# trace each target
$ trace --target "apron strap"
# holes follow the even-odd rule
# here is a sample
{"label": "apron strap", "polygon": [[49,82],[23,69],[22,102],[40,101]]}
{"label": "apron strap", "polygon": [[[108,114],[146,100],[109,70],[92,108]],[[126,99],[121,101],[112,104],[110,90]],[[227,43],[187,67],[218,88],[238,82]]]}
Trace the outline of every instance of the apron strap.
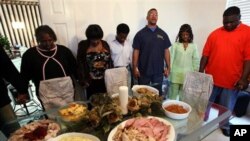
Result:
{"label": "apron strap", "polygon": [[63,67],[61,63],[56,59],[53,57],[56,55],[57,51],[57,45],[55,48],[55,52],[51,55],[53,56],[48,56],[42,53],[40,48],[38,47],[36,47],[37,50],[40,55],[46,58],[47,58],[43,65],[43,79],[44,81],[46,77],[45,74],[45,67],[47,63],[49,60],[49,59],[53,59],[56,63],[58,63],[61,68],[63,72],[65,77],[67,76]]}

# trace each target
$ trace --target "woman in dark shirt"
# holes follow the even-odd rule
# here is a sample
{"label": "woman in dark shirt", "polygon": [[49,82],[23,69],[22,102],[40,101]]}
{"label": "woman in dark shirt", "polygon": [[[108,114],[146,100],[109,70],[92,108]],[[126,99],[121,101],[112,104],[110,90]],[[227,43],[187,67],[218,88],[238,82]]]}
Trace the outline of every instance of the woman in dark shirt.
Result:
{"label": "woman in dark shirt", "polygon": [[104,79],[104,74],[105,70],[112,67],[113,66],[110,53],[110,48],[106,41],[102,40],[103,36],[103,32],[100,26],[96,24],[93,24],[88,26],[85,33],[87,38],[87,40],[83,40],[79,42],[78,47],[77,56],[77,60],[79,67],[79,79],[80,83],[82,86],[87,88],[87,100],[92,94],[101,93],[106,93],[106,89]]}
{"label": "woman in dark shirt", "polygon": [[[67,103],[66,98],[66,93],[68,98],[69,96],[72,102],[74,94],[74,89],[72,85],[72,79],[71,81],[72,76],[76,76],[77,67],[76,60],[69,48],[61,45],[55,44],[57,40],[56,34],[54,32],[50,27],[46,25],[42,25],[37,28],[35,32],[36,39],[38,43],[38,46],[28,49],[24,54],[22,58],[21,73],[24,77],[27,84],[31,79],[34,83],[36,88],[36,92],[43,105],[46,110],[50,108],[55,108],[51,105],[59,106]],[[69,87],[61,86],[67,84],[57,81],[53,81],[53,89],[51,84],[46,82],[50,80],[57,80],[59,79],[65,82],[63,79],[65,78]],[[44,100],[42,98],[47,96],[56,95],[62,99],[55,101],[52,99],[48,98]],[[46,88],[50,86],[50,88]]]}

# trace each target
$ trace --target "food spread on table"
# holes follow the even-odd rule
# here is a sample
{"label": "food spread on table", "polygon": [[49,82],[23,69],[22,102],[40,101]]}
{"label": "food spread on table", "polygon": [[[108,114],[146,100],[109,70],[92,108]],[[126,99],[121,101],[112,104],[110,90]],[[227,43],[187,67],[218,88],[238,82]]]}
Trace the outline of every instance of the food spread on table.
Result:
{"label": "food spread on table", "polygon": [[[65,121],[66,121],[70,124],[65,124],[65,126],[70,126],[71,130],[73,126],[78,126],[77,129],[81,129],[80,133],[81,132],[90,131],[94,131],[93,132],[102,130],[102,134],[106,134],[110,132],[116,125],[127,119],[125,127],[119,126],[114,137],[114,141],[119,141],[122,137],[131,140],[136,139],[146,141],[148,140],[153,141],[166,141],[168,138],[169,130],[174,127],[167,124],[156,118],[137,118],[144,116],[146,117],[152,114],[152,107],[157,106],[153,111],[163,110],[161,106],[162,102],[162,97],[148,89],[143,87],[138,89],[138,93],[145,94],[142,96],[129,96],[127,108],[128,108],[128,114],[124,115],[122,114],[118,96],[116,97],[111,97],[107,94],[101,94],[93,95],[90,99],[91,104],[91,108],[88,108],[87,104],[82,102],[73,102],[59,109],[58,108],[59,117]],[[42,120],[26,125],[14,133],[10,141],[16,141],[16,139],[25,141],[25,139],[31,140],[42,141],[56,136],[60,128],[58,124],[50,120]],[[62,141],[73,140],[78,141],[90,141],[86,138],[78,137],[66,137],[59,140]],[[81,121],[76,124],[72,124],[76,121]]]}

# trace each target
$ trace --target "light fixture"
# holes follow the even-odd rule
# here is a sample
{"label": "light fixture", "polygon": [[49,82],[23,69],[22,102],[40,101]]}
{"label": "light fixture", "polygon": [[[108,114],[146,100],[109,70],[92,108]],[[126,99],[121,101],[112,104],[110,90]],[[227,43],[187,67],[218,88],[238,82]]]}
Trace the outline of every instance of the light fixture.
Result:
{"label": "light fixture", "polygon": [[15,29],[21,29],[25,28],[24,23],[24,22],[23,22],[16,21],[12,22],[12,27]]}

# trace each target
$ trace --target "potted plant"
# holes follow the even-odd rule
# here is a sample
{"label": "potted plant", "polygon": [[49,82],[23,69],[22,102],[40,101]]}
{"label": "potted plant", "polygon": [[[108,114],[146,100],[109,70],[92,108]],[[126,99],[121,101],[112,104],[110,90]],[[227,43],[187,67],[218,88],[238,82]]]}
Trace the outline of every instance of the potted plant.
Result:
{"label": "potted plant", "polygon": [[4,37],[4,36],[0,34],[0,45],[3,46],[4,49],[10,58],[13,56],[12,53],[10,43],[7,37]]}

